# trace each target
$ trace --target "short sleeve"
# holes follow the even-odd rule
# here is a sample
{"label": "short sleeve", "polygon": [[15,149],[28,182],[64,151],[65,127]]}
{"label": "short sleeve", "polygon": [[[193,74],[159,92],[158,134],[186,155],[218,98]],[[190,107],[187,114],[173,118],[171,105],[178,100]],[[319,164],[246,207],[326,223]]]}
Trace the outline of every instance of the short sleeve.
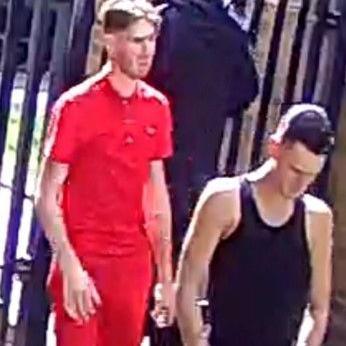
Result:
{"label": "short sleeve", "polygon": [[161,106],[160,117],[159,115],[157,134],[154,152],[153,155],[152,160],[156,160],[163,159],[170,157],[173,153],[172,134],[173,130],[171,110],[167,101]]}
{"label": "short sleeve", "polygon": [[56,107],[53,107],[45,141],[44,152],[44,156],[50,159],[50,160],[62,163],[71,164],[74,160],[76,151],[79,144],[79,123],[79,113],[76,108],[78,108],[71,101],[60,108]]}

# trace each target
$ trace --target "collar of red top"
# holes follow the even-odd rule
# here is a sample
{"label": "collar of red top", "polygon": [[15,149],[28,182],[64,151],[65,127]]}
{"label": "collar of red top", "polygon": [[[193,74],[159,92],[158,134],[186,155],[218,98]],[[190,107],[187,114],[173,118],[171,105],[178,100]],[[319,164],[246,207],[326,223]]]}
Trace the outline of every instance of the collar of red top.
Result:
{"label": "collar of red top", "polygon": [[121,100],[124,100],[131,101],[135,99],[139,99],[145,97],[145,87],[144,83],[140,80],[137,81],[135,90],[132,94],[131,96],[125,97],[121,95],[120,94],[112,85],[108,77],[108,76],[104,78],[104,80],[100,83],[102,83],[107,91]]}

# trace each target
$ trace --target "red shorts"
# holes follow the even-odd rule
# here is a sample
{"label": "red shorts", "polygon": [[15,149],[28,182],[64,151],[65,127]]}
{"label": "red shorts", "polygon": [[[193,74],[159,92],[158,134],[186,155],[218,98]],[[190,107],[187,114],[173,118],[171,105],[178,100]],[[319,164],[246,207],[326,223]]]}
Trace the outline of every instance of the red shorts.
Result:
{"label": "red shorts", "polygon": [[65,312],[63,306],[62,284],[61,275],[56,268],[50,281],[49,287],[55,304],[57,346],[139,346],[142,339],[145,315],[152,281],[152,264],[150,255],[147,253],[130,257],[89,257],[82,260],[84,267],[94,281],[102,300],[102,306],[98,308],[97,313],[86,323],[81,325],[70,318]]}

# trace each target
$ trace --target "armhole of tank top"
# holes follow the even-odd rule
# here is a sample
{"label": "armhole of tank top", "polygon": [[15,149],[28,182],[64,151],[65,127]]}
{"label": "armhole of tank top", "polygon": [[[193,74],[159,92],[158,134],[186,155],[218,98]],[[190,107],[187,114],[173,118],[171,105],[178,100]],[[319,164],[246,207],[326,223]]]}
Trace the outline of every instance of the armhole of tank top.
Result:
{"label": "armhole of tank top", "polygon": [[237,221],[232,231],[230,231],[224,234],[220,239],[222,241],[229,239],[237,230],[240,224],[242,216],[242,198],[241,194],[242,194],[243,185],[245,182],[246,178],[244,177],[239,177],[239,181],[237,189],[237,195],[239,206],[239,216]]}

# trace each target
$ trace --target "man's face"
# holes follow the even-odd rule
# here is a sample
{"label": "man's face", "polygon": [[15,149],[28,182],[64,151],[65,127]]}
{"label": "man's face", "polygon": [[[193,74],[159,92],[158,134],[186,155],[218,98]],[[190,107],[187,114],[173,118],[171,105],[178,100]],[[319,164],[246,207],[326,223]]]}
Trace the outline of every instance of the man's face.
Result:
{"label": "man's face", "polygon": [[317,155],[312,152],[303,144],[299,142],[290,143],[290,141],[279,145],[277,153],[277,163],[278,185],[281,194],[286,198],[293,199],[303,194],[321,171],[322,170],[326,160],[326,156],[322,155]]}
{"label": "man's face", "polygon": [[129,26],[126,30],[112,34],[113,38],[111,41],[112,46],[109,53],[111,59],[120,69],[124,74],[133,79],[141,79],[146,77],[150,70],[155,52],[157,33],[157,29],[153,23],[145,19],[139,19]]}

